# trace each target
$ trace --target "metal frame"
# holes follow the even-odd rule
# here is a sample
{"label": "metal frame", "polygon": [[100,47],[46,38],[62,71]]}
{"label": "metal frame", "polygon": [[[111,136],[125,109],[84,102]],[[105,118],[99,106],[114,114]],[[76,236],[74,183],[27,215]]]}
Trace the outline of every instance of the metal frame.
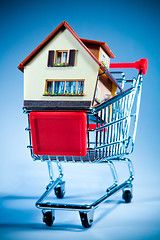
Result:
{"label": "metal frame", "polygon": [[[51,174],[50,179],[50,183],[46,186],[46,190],[38,200],[36,203],[36,207],[40,209],[47,210],[55,210],[59,209],[64,210],[71,210],[78,211],[82,210],[86,212],[87,211],[93,210],[99,206],[102,203],[110,196],[119,190],[123,189],[124,188],[132,188],[132,182],[134,178],[133,172],[134,172],[132,163],[130,159],[126,158],[121,158],[123,159],[116,159],[114,160],[121,161],[127,163],[129,171],[129,178],[124,182],[120,184],[118,184],[118,178],[116,169],[114,164],[113,161],[107,161],[110,167],[114,182],[111,186],[106,189],[106,194],[105,194],[97,200],[91,204],[89,205],[64,204],[55,203],[45,202],[44,201],[47,197],[53,190],[56,187],[62,183],[62,181],[63,175],[61,166],[59,164],[59,168],[61,172],[58,178],[54,181]],[[49,172],[52,172],[51,162],[49,160],[47,163],[49,168]]]}
{"label": "metal frame", "polygon": [[[28,147],[30,150],[33,160],[39,160],[47,162],[50,180],[49,184],[46,186],[46,190],[38,200],[36,203],[36,207],[43,210],[42,211],[44,215],[46,210],[52,211],[52,215],[54,215],[54,210],[66,210],[79,211],[83,227],[90,227],[93,221],[93,216],[94,210],[110,196],[121,189],[123,193],[126,188],[132,193],[132,182],[134,178],[134,172],[132,162],[127,156],[133,151],[135,139],[140,104],[142,83],[142,75],[138,73],[138,76],[131,81],[132,87],[125,91],[124,91],[113,98],[87,111],[88,145],[87,154],[85,157],[63,156],[36,156],[33,152],[31,133],[30,125],[28,116],[28,126],[26,129],[29,133],[29,141],[30,143]],[[75,163],[78,162],[101,163],[105,163],[109,165],[113,179],[113,184],[106,189],[106,193],[91,204],[65,204],[46,202],[45,200],[51,192],[59,186],[61,187],[64,184],[63,179],[63,174],[61,162],[71,162]],[[114,162],[116,161],[123,162],[127,164],[129,172],[129,177],[123,183],[119,183],[118,176]],[[52,161],[56,162],[59,170],[59,175],[55,180],[53,174],[52,165]],[[124,87],[125,77],[123,73],[122,78],[122,87]],[[85,215],[87,217],[88,225],[83,224]],[[28,114],[32,111],[24,108],[24,113]],[[91,124],[95,124],[95,128],[90,130],[89,126]]]}

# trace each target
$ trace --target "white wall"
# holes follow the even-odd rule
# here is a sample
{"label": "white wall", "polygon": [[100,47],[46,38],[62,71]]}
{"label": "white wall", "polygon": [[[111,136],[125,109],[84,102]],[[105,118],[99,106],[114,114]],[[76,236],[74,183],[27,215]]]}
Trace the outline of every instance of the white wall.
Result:
{"label": "white wall", "polygon": [[100,61],[104,60],[103,59],[103,54],[105,57],[105,61],[106,67],[110,68],[109,67],[110,63],[110,59],[108,55],[106,54],[102,48],[100,48]]}
{"label": "white wall", "polygon": [[[64,30],[64,31],[57,34],[34,58],[25,66],[24,73],[24,100],[40,100],[40,101],[44,100],[49,101],[54,100],[58,101],[60,100],[64,101],[68,100],[87,101],[92,101],[99,67],[98,65],[67,29]],[[46,79],[85,79],[84,96],[77,97],[75,96],[69,97],[71,96],[43,96],[45,88],[45,83]],[[77,50],[77,54],[76,65],[72,67],[47,67],[48,57],[48,50],[68,50],[73,49]]]}
{"label": "white wall", "polygon": [[112,96],[111,91],[108,91],[110,90],[106,88],[104,84],[100,81],[98,81],[98,86],[97,84],[98,90],[98,94],[97,98],[101,101],[105,100],[106,99],[110,99]]}

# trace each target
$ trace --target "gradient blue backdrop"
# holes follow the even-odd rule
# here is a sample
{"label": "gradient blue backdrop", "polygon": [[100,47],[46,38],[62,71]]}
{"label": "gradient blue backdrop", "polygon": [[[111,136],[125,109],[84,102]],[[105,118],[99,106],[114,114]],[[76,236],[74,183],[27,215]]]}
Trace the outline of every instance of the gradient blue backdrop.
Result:
{"label": "gradient blue backdrop", "polygon": [[149,64],[148,72],[144,78],[142,97],[135,149],[132,159],[134,160],[137,181],[156,185],[158,192],[160,179],[159,177],[160,161],[159,153],[160,145],[159,141],[160,131],[159,125],[160,119],[160,104],[159,97],[160,81],[159,77],[160,55],[160,50],[159,46],[160,38],[160,6],[159,1],[137,0],[132,1],[126,0],[120,0],[108,1],[100,0],[72,1],[66,0],[54,1],[47,0],[43,1],[39,0],[15,1],[8,0],[0,3],[0,91],[0,108],[1,112],[0,125],[0,146],[1,150],[0,169],[0,194],[14,194],[18,189],[20,182],[27,173],[28,166],[31,166],[31,160],[26,147],[28,143],[27,134],[23,131],[27,123],[26,116],[22,114],[23,98],[23,73],[17,69],[18,64],[34,49],[63,21],[67,21],[79,36],[83,38],[97,40],[106,42],[116,56],[112,62],[133,62],[142,58],[148,58]]}

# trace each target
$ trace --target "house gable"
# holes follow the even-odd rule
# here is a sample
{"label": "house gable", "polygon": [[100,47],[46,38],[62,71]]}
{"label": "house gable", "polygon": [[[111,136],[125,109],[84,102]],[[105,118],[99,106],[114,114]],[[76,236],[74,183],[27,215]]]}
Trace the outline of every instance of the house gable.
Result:
{"label": "house gable", "polygon": [[[59,32],[40,52],[35,55],[33,59],[28,62],[24,68],[24,97],[25,103],[32,101],[47,101],[49,102],[54,101],[56,105],[58,101],[78,101],[89,102],[91,103],[93,98],[99,67],[96,63],[80,44],[76,40],[70,32],[66,29]],[[67,96],[44,96],[46,88],[46,81],[84,81],[84,96]],[[48,57],[49,51],[53,51],[66,50],[64,51],[74,49],[76,53],[74,66],[58,67],[48,67]]]}
{"label": "house gable", "polygon": [[[80,95],[82,103],[87,102],[87,108],[92,101],[95,95],[95,91],[98,73],[106,75],[107,77],[106,85],[108,81],[109,90],[110,92],[111,84],[115,91],[117,87],[122,90],[118,83],[110,73],[107,68],[109,65],[109,59],[114,56],[106,44],[102,42],[98,42],[90,40],[84,40],[82,41],[69,25],[67,22],[62,22],[30,55],[22,61],[18,67],[21,71],[24,71],[24,103],[31,101],[35,101],[36,106],[36,101],[41,102],[46,101],[48,105],[50,101],[52,106],[58,104],[58,101],[69,102],[78,101],[74,93],[71,100],[69,95],[60,97],[55,94],[55,85],[65,86],[64,90],[68,84],[76,85],[76,94],[83,93]],[[100,61],[102,54],[106,56],[107,62],[106,66]],[[47,90],[53,88],[52,93],[48,97]],[[81,91],[77,90],[77,86],[81,85]],[[64,62],[62,70],[62,57]],[[91,45],[94,46],[91,50]]]}
{"label": "house gable", "polygon": [[98,60],[89,50],[74,31],[66,21],[62,22],[46,39],[33,51],[19,64],[18,68],[22,71],[23,71],[25,65],[33,59],[47,44],[61,31],[64,31],[66,29],[70,32],[79,43],[88,53],[94,60],[98,65],[102,67],[101,63]]}
{"label": "house gable", "polygon": [[[104,71],[107,76],[108,74],[108,78],[122,91],[121,87],[113,76],[107,72],[103,65],[94,55],[87,47],[85,44],[85,42],[92,42],[100,44],[104,51],[106,51],[109,56],[114,58],[115,57],[114,55],[108,47],[106,43],[102,42],[93,41],[89,40],[80,39],[78,36],[66,21],[64,21],[40,44],[37,48],[33,51],[19,64],[18,69],[20,69],[22,71],[24,70],[24,66],[36,56],[44,47],[45,46],[56,36],[56,34],[65,29],[67,29],[79,43],[93,59],[98,65],[102,71]],[[81,41],[83,40],[84,42]]]}

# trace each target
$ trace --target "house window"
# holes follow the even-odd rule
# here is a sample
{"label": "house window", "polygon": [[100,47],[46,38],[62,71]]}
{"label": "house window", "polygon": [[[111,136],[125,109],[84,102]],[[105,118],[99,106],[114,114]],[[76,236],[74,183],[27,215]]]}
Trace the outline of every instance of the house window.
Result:
{"label": "house window", "polygon": [[70,94],[68,93],[72,93],[75,94],[76,92],[76,88],[77,82],[75,81],[66,81],[66,84],[65,93]]}
{"label": "house window", "polygon": [[55,81],[54,84],[54,93],[56,94],[60,93],[60,94],[64,93],[65,81]]}
{"label": "house window", "polygon": [[64,65],[67,65],[68,63],[68,51],[56,51],[56,53],[55,66],[57,64],[58,65],[62,65],[60,64]]}
{"label": "house window", "polygon": [[51,94],[53,89],[53,82],[51,81],[47,81],[47,92]]}
{"label": "house window", "polygon": [[75,57],[76,51],[73,49],[69,50],[50,50],[48,53],[48,62],[47,66],[50,67],[59,67],[74,66],[75,64]]}
{"label": "house window", "polygon": [[84,95],[84,80],[61,80],[63,81],[57,80],[52,81],[50,80],[46,80],[46,84],[45,91],[44,95],[48,95],[52,96],[63,95],[69,96],[68,95],[80,96]]}
{"label": "house window", "polygon": [[84,81],[78,81],[77,92],[78,93],[83,93],[84,89]]}

